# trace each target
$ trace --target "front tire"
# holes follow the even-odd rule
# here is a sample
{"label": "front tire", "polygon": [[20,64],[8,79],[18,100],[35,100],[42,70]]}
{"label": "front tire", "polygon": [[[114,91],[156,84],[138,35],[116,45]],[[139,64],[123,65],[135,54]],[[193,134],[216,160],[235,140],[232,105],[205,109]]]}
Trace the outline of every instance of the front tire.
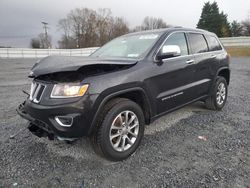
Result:
{"label": "front tire", "polygon": [[228,93],[228,90],[227,83],[224,77],[219,77],[221,76],[217,77],[213,90],[211,96],[206,99],[205,103],[207,108],[213,110],[221,110],[224,106],[226,102]]}
{"label": "front tire", "polygon": [[138,147],[140,143],[144,133],[144,127],[145,123],[144,116],[143,112],[139,105],[132,101],[131,100],[119,98],[111,101],[106,105],[103,111],[104,112],[103,117],[96,133],[94,136],[94,146],[98,148],[96,151],[108,159],[114,161],[118,161],[123,160],[127,158],[132,154],[133,154]]}

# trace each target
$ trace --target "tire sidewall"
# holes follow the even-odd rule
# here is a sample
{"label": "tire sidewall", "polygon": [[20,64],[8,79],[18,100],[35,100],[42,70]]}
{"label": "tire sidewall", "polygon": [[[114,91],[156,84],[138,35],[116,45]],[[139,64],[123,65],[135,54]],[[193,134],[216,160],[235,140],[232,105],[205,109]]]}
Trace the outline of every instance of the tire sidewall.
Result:
{"label": "tire sidewall", "polygon": [[[140,143],[144,133],[144,128],[145,122],[143,113],[140,107],[135,103],[131,101],[125,101],[116,105],[108,112],[103,121],[102,124],[103,127],[101,133],[102,140],[100,144],[103,152],[107,157],[112,159],[113,160],[121,160],[125,159],[135,152]],[[115,150],[112,146],[110,142],[109,137],[110,130],[112,123],[119,113],[126,110],[133,111],[131,112],[135,113],[138,119],[139,123],[139,132],[136,140],[134,144],[127,150],[123,152],[119,152]]]}
{"label": "tire sidewall", "polygon": [[[226,82],[225,78],[221,77],[218,77],[215,84],[213,96],[213,101],[216,108],[216,109],[221,110],[224,106],[227,100],[228,92],[227,82]],[[225,87],[226,92],[225,94],[225,98],[222,104],[220,106],[217,102],[217,101],[216,97],[218,88],[221,82],[222,83],[223,83]]]}

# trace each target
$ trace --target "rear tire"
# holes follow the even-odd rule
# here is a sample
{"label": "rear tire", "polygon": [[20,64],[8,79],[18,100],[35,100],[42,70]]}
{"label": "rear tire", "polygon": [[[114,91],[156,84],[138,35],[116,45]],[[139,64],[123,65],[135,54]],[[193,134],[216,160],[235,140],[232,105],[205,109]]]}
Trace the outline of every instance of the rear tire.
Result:
{"label": "rear tire", "polygon": [[139,105],[132,101],[127,99],[121,98],[116,99],[112,100],[105,105],[103,112],[100,117],[98,128],[92,139],[95,151],[110,160],[114,161],[118,161],[123,160],[127,158],[132,154],[133,154],[138,147],[140,143],[144,133],[144,129],[145,121],[143,112]]}
{"label": "rear tire", "polygon": [[221,110],[224,106],[226,102],[228,93],[228,90],[227,83],[224,77],[222,77],[218,76],[215,83],[211,96],[206,99],[205,102],[207,108],[213,110]]}

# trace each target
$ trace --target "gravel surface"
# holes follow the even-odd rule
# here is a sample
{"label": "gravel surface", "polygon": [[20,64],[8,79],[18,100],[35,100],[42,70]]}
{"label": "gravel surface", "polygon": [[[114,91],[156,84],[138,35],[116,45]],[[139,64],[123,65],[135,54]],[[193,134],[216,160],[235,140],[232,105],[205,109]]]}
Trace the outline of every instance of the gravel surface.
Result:
{"label": "gravel surface", "polygon": [[125,161],[114,163],[97,156],[93,151],[88,139],[84,138],[70,144],[60,141],[51,141],[33,136],[26,128],[26,121],[17,115],[15,108],[26,98],[21,89],[28,90],[30,81],[27,77],[30,68],[36,60],[32,59],[18,59],[14,60],[0,59],[0,183],[0,187],[98,187],[218,187],[250,187],[250,69],[250,58],[233,58],[231,64],[232,72],[229,90],[228,102],[222,111],[218,112],[206,110],[203,103],[196,103],[162,117],[146,128],[145,136],[140,146],[135,154]]}

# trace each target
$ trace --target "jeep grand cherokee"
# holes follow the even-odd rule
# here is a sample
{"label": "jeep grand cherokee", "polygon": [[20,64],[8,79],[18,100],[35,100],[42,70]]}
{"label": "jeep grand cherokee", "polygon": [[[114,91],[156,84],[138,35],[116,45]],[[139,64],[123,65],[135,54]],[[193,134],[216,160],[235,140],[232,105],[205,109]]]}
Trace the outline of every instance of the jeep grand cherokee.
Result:
{"label": "jeep grand cherokee", "polygon": [[149,124],[157,118],[169,112],[196,101],[203,101],[209,109],[221,110],[225,104],[227,97],[227,88],[230,79],[229,56],[215,34],[203,30],[180,28],[163,29],[139,32],[129,34],[116,38],[99,49],[88,57],[73,57],[51,56],[43,59],[36,63],[31,70],[29,77],[33,78],[30,94],[26,101],[18,107],[17,111],[21,116],[29,121],[29,131],[40,137],[45,136],[51,139],[56,138],[63,140],[71,140],[86,136],[90,137],[97,151],[110,160],[122,160],[130,156],[138,148],[144,133],[144,125]]}

